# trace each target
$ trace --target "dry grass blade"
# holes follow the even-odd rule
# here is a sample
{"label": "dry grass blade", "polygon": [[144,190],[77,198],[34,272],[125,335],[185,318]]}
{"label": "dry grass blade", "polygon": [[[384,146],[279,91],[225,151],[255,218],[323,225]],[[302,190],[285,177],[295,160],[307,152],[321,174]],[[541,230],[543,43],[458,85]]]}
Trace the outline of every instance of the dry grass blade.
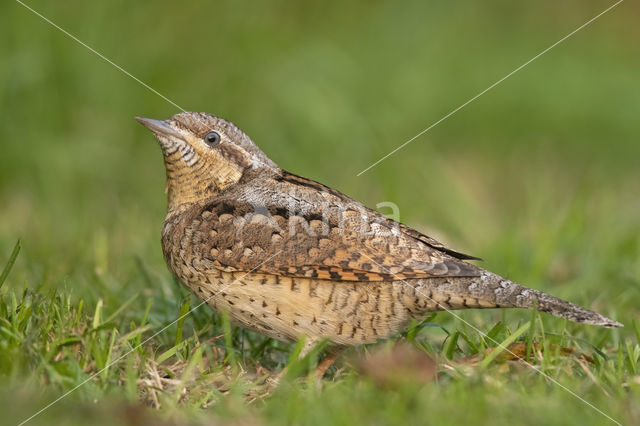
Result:
{"label": "dry grass blade", "polygon": [[[527,358],[527,342],[516,342],[507,346],[507,350],[504,350],[496,356],[494,361],[501,362],[524,360]],[[549,351],[558,351],[559,355],[566,356],[575,355],[579,358],[590,363],[594,362],[593,358],[589,355],[584,353],[577,353],[576,349],[572,347],[565,347],[551,344],[545,349]],[[462,358],[456,361],[457,364],[462,364],[474,366],[478,365],[487,356],[497,349],[500,350],[500,348],[490,347],[485,350],[484,354],[476,354]],[[543,347],[537,342],[533,342],[533,352],[538,359],[542,360]]]}

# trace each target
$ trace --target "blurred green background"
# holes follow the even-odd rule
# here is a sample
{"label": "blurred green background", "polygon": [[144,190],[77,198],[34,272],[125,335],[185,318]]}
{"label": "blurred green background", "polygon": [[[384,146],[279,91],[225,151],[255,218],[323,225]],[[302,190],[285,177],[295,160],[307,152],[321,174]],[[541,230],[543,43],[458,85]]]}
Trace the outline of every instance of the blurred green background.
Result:
{"label": "blurred green background", "polygon": [[[331,185],[371,207],[385,200],[398,204],[402,221],[434,236],[460,250],[485,258],[484,266],[513,279],[601,311],[626,324],[638,316],[640,297],[640,6],[626,1],[359,178],[359,172],[612,4],[604,1],[531,2],[413,1],[304,2],[284,1],[30,1],[26,3],[185,109],[213,113],[237,123],[280,167]],[[112,311],[135,292],[171,294],[173,284],[162,260],[159,237],[165,211],[164,172],[161,153],[152,136],[133,117],[167,118],[180,111],[15,2],[2,1],[0,13],[0,268],[19,237],[23,251],[1,292],[19,291],[26,285],[43,293],[54,288],[93,307],[100,298]],[[471,312],[466,317],[483,326],[500,318],[501,312]],[[157,287],[140,278],[139,265],[143,264]],[[177,316],[178,302],[167,310]],[[526,312],[513,318],[529,318]]]}

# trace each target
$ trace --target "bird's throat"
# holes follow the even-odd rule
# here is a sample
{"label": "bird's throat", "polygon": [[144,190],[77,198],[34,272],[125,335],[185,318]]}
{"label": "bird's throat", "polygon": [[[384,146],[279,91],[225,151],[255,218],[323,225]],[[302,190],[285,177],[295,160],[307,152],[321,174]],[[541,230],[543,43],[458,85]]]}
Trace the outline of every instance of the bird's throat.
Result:
{"label": "bird's throat", "polygon": [[211,165],[204,164],[200,167],[195,167],[173,168],[167,163],[166,172],[167,183],[166,188],[168,200],[168,208],[169,212],[180,210],[186,206],[203,201],[218,194],[225,189],[239,181],[242,176],[242,172],[239,168],[228,165],[215,168]]}

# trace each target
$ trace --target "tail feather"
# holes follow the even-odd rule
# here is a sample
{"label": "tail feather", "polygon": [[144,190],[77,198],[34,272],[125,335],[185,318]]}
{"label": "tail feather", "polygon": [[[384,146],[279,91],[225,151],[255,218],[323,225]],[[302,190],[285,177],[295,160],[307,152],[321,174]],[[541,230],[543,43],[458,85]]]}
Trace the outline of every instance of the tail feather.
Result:
{"label": "tail feather", "polygon": [[[539,291],[525,287],[485,270],[479,268],[481,272],[479,276],[442,281],[433,289],[437,293],[454,296],[459,299],[459,303],[451,303],[451,297],[447,298],[447,305],[452,309],[473,308],[471,307],[486,308],[492,307],[499,308],[530,308],[535,307],[539,311],[543,312],[575,322],[588,324],[611,328],[624,326],[622,324],[595,312],[569,302]],[[447,306],[442,305],[439,309]]]}
{"label": "tail feather", "polygon": [[480,278],[487,283],[488,294],[493,293],[495,299],[495,303],[503,307],[507,307],[530,308],[535,306],[537,310],[578,323],[582,323],[606,327],[622,327],[622,324],[600,314],[569,302],[539,291],[525,287],[489,272],[487,272]]}

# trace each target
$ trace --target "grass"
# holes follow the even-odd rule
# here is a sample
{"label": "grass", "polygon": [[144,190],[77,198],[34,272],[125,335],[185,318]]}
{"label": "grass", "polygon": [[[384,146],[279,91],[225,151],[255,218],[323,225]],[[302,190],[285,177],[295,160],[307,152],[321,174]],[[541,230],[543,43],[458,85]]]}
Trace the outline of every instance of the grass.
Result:
{"label": "grass", "polygon": [[[609,330],[575,324],[530,311],[494,310],[436,314],[390,341],[348,351],[318,387],[309,373],[319,354],[297,362],[298,344],[283,344],[237,328],[199,303],[170,276],[161,257],[159,236],[165,208],[161,155],[151,136],[133,120],[133,116],[166,117],[176,112],[171,105],[142,88],[17,4],[5,1],[0,12],[0,302],[0,407],[3,423],[16,424],[73,390],[27,424],[114,424],[304,423],[309,424],[458,424],[464,422],[502,424],[612,424],[567,389],[623,424],[639,424],[640,203],[638,98],[637,5],[625,2],[361,177],[355,174],[607,7],[599,2],[518,4],[498,1],[478,5],[467,2],[367,2],[294,5],[283,1],[203,4],[167,2],[53,2],[34,0],[27,3],[187,109],[209,111],[235,121],[283,168],[332,185],[370,206],[389,200],[400,206],[401,220],[459,249],[486,259],[483,266],[524,284],[597,310],[625,324],[623,329]],[[276,390],[264,380],[287,366],[289,375]],[[500,348],[497,342],[524,358],[544,376]],[[419,358],[398,350],[405,343],[418,351]]]}
{"label": "grass", "polygon": [[[9,422],[19,422],[59,394],[73,393],[33,422],[45,424],[54,416],[66,423],[93,421],[107,422],[133,415],[155,422],[158,418],[177,423],[207,423],[213,418],[251,423],[255,421],[322,424],[353,422],[354,416],[361,422],[419,422],[421,418],[454,422],[481,422],[560,423],[590,419],[599,424],[606,420],[553,382],[557,382],[623,423],[634,419],[633,403],[639,389],[637,360],[640,354],[637,338],[640,328],[636,320],[631,326],[636,338],[619,340],[617,332],[580,329],[563,321],[551,332],[545,332],[545,321],[537,314],[514,330],[501,320],[482,336],[456,320],[450,326],[454,333],[417,323],[395,341],[407,341],[437,361],[437,381],[416,381],[413,375],[393,376],[392,387],[381,385],[366,374],[359,374],[359,358],[373,348],[355,350],[331,372],[322,389],[318,389],[306,363],[299,365],[289,346],[231,327],[226,319],[198,309],[182,323],[171,316],[152,318],[156,303],[171,304],[175,299],[147,299],[140,312],[124,305],[109,312],[100,301],[89,311],[81,300],[73,302],[71,297],[55,291],[45,294],[25,289],[20,292],[4,292],[0,307],[2,342],[0,373],[6,378],[4,391],[13,390]],[[498,342],[514,351],[516,341],[536,343],[527,360],[545,374],[546,378],[515,358],[500,350],[486,351]],[[296,372],[275,391],[263,380],[286,366]],[[171,324],[165,333],[149,339],[149,335],[165,323]],[[186,312],[189,298],[179,311]],[[141,313],[138,321],[127,318]],[[394,365],[378,365],[393,371]],[[552,406],[549,410],[540,410],[539,406]],[[156,408],[158,413],[140,406]]]}

